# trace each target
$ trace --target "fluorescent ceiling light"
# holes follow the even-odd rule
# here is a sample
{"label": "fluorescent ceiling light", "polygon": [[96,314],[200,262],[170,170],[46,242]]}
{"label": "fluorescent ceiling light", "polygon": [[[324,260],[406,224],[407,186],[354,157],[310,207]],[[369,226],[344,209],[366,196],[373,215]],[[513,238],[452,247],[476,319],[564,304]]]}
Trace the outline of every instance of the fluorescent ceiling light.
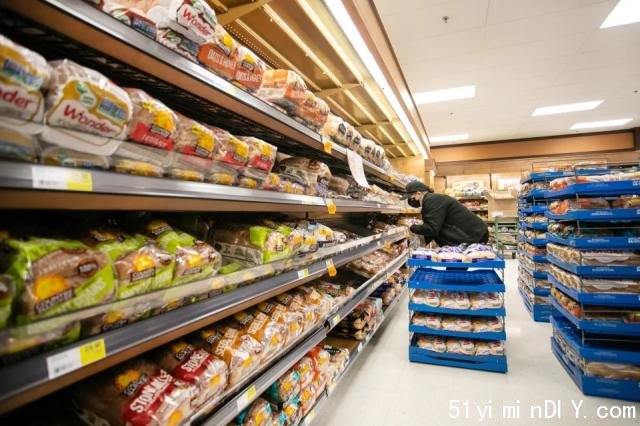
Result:
{"label": "fluorescent ceiling light", "polygon": [[373,78],[380,88],[389,102],[408,133],[414,144],[420,153],[425,159],[429,158],[423,142],[416,133],[399,101],[396,97],[391,88],[377,62],[369,50],[368,47],[344,6],[341,0],[326,0],[326,4],[338,25],[339,25]]}
{"label": "fluorescent ceiling light", "polygon": [[416,93],[414,97],[416,104],[423,104],[441,102],[475,97],[476,85],[471,85],[469,86],[465,86],[440,90]]}
{"label": "fluorescent ceiling light", "polygon": [[640,22],[640,1],[636,0],[620,0],[604,21],[600,27],[601,29],[629,24],[633,23]]}
{"label": "fluorescent ceiling light", "polygon": [[596,101],[592,101],[575,103],[543,107],[537,107],[531,116],[540,116],[573,112],[590,110],[594,109],[600,105],[604,100],[598,100]]}
{"label": "fluorescent ceiling light", "polygon": [[466,140],[469,138],[469,134],[464,133],[466,134],[456,134],[439,136],[431,137],[429,139],[431,143],[435,143],[452,142]]}
{"label": "fluorescent ceiling light", "polygon": [[582,122],[577,123],[571,126],[570,130],[587,129],[593,128],[612,127],[620,126],[629,123],[633,118],[624,118],[622,119],[606,120],[602,121]]}

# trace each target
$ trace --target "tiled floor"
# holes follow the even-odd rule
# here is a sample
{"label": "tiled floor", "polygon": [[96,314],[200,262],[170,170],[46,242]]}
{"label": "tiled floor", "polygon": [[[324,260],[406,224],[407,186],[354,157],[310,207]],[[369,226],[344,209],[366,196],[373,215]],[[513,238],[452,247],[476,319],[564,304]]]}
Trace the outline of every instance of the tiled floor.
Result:
{"label": "tiled floor", "polygon": [[[378,333],[316,417],[313,426],[362,425],[453,425],[476,424],[501,425],[640,425],[640,405],[622,401],[583,396],[552,354],[549,343],[550,324],[533,322],[524,307],[517,290],[517,266],[515,261],[509,260],[506,272],[507,342],[509,373],[502,374],[413,363],[408,362],[408,312],[405,301],[396,308],[388,322]],[[635,408],[635,419],[598,419],[598,409],[601,405],[600,414],[612,406],[631,406]],[[550,419],[531,418],[531,406],[544,406],[546,400]],[[520,406],[520,419],[503,418],[503,406]],[[450,404],[455,404],[457,399],[461,412],[458,418],[451,418]],[[487,406],[491,407],[492,416],[479,421],[479,409],[488,414]],[[581,404],[578,419],[571,401],[577,405]],[[468,401],[469,417],[465,417],[464,401]],[[560,412],[553,413],[552,406],[560,404]]]}

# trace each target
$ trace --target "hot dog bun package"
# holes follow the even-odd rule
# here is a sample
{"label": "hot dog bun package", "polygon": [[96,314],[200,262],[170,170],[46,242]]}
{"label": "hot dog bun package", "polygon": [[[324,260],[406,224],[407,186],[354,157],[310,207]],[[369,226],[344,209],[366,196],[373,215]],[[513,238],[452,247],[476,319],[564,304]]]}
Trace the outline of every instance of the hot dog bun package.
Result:
{"label": "hot dog bun package", "polygon": [[205,329],[198,331],[192,340],[195,346],[201,347],[224,361],[228,368],[228,382],[230,387],[234,385],[253,372],[260,364],[261,360],[262,346],[256,339],[247,334],[243,334],[242,330],[235,325],[228,323],[221,323]]}
{"label": "hot dog bun package", "polygon": [[192,393],[188,384],[172,377],[170,373],[149,361],[138,359],[123,364],[82,382],[74,389],[73,398],[79,415],[91,424],[126,425],[148,425],[159,426],[164,425],[179,426],[191,413],[190,401]]}
{"label": "hot dog bun package", "polygon": [[154,352],[154,360],[174,377],[192,386],[191,405],[195,408],[205,402],[218,396],[226,389],[228,380],[228,366],[222,359],[216,357],[202,348],[198,348],[184,340],[179,340],[171,343]]}
{"label": "hot dog bun package", "polygon": [[0,34],[0,60],[3,64],[0,68],[0,114],[3,122],[9,117],[38,123],[42,122],[44,109],[44,99],[41,90],[47,87],[51,73],[50,67],[42,56],[13,42]]}

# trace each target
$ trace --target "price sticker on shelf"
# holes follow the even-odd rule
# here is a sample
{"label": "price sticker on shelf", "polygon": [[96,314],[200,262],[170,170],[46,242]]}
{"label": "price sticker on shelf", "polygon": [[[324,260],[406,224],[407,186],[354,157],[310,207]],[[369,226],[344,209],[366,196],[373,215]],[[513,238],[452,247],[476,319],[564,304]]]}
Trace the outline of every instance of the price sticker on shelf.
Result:
{"label": "price sticker on shelf", "polygon": [[44,169],[37,167],[32,167],[32,184],[34,188],[90,192],[93,190],[92,179],[92,173],[88,171],[69,169]]}
{"label": "price sticker on shelf", "polygon": [[46,359],[48,374],[50,380],[71,372],[85,366],[95,362],[106,357],[106,349],[104,339],[98,339],[77,347],[69,349],[54,355],[50,356]]}
{"label": "price sticker on shelf", "polygon": [[307,415],[304,422],[305,426],[307,426],[311,424],[315,417],[315,410],[311,410]]}
{"label": "price sticker on shelf", "polygon": [[331,322],[331,326],[334,327],[340,322],[341,318],[340,314],[336,314],[332,319]]}
{"label": "price sticker on shelf", "polygon": [[362,351],[363,347],[363,343],[361,341],[357,347],[357,353],[360,353]]}
{"label": "price sticker on shelf", "polygon": [[327,261],[326,259],[326,266],[328,274],[331,277],[333,277],[337,275],[337,270],[334,264],[332,259],[328,259]]}
{"label": "price sticker on shelf", "polygon": [[331,395],[334,391],[336,387],[336,385],[335,383],[328,386],[327,391],[328,395]]}
{"label": "price sticker on shelf", "polygon": [[255,385],[253,385],[239,397],[237,401],[237,407],[239,411],[243,410],[255,399],[257,392]]}
{"label": "price sticker on shelf", "polygon": [[337,212],[337,208],[333,200],[331,199],[326,199],[325,201],[327,209],[328,214],[332,215],[336,213]]}
{"label": "price sticker on shelf", "polygon": [[330,154],[332,153],[332,142],[328,140],[323,140],[323,149],[325,153]]}
{"label": "price sticker on shelf", "polygon": [[301,279],[306,277],[309,276],[309,272],[308,268],[304,268],[306,269],[299,270],[298,273],[298,278]]}

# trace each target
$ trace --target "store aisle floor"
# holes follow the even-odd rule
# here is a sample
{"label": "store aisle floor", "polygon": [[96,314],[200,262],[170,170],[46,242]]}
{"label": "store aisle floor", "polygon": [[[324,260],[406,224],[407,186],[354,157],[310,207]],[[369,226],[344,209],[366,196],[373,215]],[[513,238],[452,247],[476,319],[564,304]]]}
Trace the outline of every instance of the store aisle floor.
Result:
{"label": "store aisle floor", "polygon": [[[502,374],[414,363],[408,362],[408,313],[406,300],[401,301],[390,319],[376,335],[320,412],[316,416],[313,426],[364,425],[462,425],[467,424],[522,425],[557,424],[568,425],[637,425],[640,418],[640,405],[629,402],[583,396],[552,354],[549,339],[551,332],[550,324],[533,322],[523,305],[517,289],[517,262],[509,259],[506,271],[507,345],[509,373]],[[636,408],[635,419],[599,419],[598,408],[602,406],[599,414],[605,414],[612,406]],[[542,406],[543,416],[546,399],[549,419],[530,418],[532,406]],[[503,418],[503,407],[520,406],[520,418]],[[457,399],[461,414],[458,418],[451,418],[450,404],[454,404]],[[468,419],[462,404],[468,400]],[[578,420],[572,402],[580,407]],[[486,413],[484,420],[478,412]],[[491,407],[491,418],[486,407]],[[554,413],[553,406],[561,408]]]}

